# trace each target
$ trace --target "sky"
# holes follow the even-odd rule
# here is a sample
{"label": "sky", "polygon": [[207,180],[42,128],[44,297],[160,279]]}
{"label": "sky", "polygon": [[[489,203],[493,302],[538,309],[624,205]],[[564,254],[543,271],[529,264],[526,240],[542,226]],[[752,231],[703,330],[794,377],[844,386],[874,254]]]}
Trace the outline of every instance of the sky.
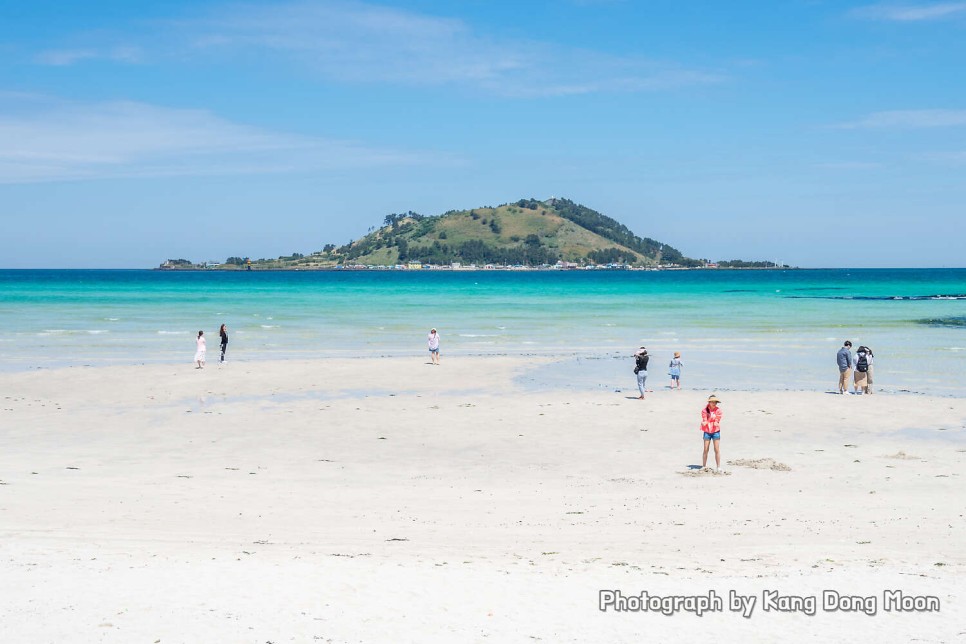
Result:
{"label": "sky", "polygon": [[871,3],[810,0],[651,2],[624,0],[428,0],[369,2],[316,0],[265,2],[89,0],[83,3],[0,0],[0,268],[151,268],[172,257],[199,262],[308,253],[360,237],[391,213],[413,211],[429,215],[532,198],[566,197],[616,219],[639,235],[671,244],[689,256],[713,259],[766,259],[803,267],[964,267],[966,210],[966,1]]}

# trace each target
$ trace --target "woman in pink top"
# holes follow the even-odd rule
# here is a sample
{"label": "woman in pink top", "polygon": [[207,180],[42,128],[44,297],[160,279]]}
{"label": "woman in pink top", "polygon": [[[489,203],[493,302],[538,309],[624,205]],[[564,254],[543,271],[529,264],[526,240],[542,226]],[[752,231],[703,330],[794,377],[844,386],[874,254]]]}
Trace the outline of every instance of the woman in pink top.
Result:
{"label": "woman in pink top", "polygon": [[702,468],[706,468],[709,451],[710,442],[713,440],[716,465],[716,469],[720,472],[720,463],[721,463],[719,446],[720,434],[720,427],[722,416],[722,410],[718,407],[719,399],[714,395],[710,395],[706,406],[702,411],[701,431],[703,432],[704,446],[702,462]]}

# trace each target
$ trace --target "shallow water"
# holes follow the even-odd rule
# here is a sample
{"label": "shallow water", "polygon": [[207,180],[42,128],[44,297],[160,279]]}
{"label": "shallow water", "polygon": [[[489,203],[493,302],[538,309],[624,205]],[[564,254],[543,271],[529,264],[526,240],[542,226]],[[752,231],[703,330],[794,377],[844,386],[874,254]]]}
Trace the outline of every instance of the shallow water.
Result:
{"label": "shallow water", "polygon": [[700,388],[814,389],[835,387],[834,355],[844,339],[874,347],[877,387],[956,395],[966,392],[966,325],[966,271],[962,269],[842,270],[767,271],[373,272],[210,272],[111,271],[0,271],[0,368],[7,370],[86,364],[189,363],[194,354],[194,337],[200,328],[208,335],[210,362],[218,360],[218,325],[228,323],[231,340],[228,355],[231,361],[339,356],[423,355],[428,328],[439,327],[444,361],[461,355],[494,354],[558,356],[569,363],[539,370],[541,380],[605,388],[634,387],[630,353],[643,343],[653,355],[650,381],[655,387],[666,380],[665,364],[676,349],[684,354],[686,384]]}

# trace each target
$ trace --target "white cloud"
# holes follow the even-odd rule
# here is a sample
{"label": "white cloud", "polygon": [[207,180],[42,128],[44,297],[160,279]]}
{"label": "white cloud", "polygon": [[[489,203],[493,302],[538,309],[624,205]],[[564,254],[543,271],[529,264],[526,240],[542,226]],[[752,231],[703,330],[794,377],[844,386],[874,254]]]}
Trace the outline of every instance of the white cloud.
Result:
{"label": "white cloud", "polygon": [[936,20],[943,19],[966,13],[966,2],[948,2],[946,3],[903,4],[877,4],[860,7],[851,11],[851,15],[858,18],[874,20],[910,22]]}
{"label": "white cloud", "polygon": [[36,98],[28,103],[0,102],[0,183],[14,183],[130,177],[185,176],[303,172],[385,165],[407,165],[441,161],[418,153],[371,148],[356,143],[287,134],[231,122],[206,111],[168,108],[132,102],[117,102],[77,105]]}
{"label": "white cloud", "polygon": [[383,6],[352,2],[322,1],[277,5],[242,5],[206,18],[176,23],[178,35],[194,54],[222,53],[272,55],[289,58],[327,79],[349,83],[382,83],[418,86],[464,86],[503,96],[522,97],[582,94],[605,91],[648,91],[719,82],[725,78],[719,73],[688,68],[683,65],[636,56],[618,56],[540,41],[480,34],[463,20],[425,15]]}
{"label": "white cloud", "polygon": [[961,126],[966,125],[966,110],[934,109],[923,109],[921,110],[905,110],[876,112],[856,121],[839,124],[833,127],[843,129],[914,129],[944,127]]}

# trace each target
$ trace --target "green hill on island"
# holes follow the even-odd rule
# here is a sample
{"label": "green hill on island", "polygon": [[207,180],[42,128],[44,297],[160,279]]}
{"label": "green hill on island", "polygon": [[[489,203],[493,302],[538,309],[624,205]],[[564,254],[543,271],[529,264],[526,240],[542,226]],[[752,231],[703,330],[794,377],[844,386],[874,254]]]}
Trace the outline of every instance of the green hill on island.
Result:
{"label": "green hill on island", "polygon": [[[438,216],[425,216],[412,212],[387,215],[382,226],[343,246],[328,244],[321,250],[308,255],[298,253],[273,259],[250,260],[242,257],[231,257],[224,264],[206,267],[230,269],[322,269],[343,266],[390,266],[415,264],[479,266],[492,265],[548,266],[561,262],[579,265],[677,266],[684,267],[705,266],[707,261],[688,258],[675,248],[652,239],[639,237],[624,225],[598,212],[569,200],[553,198],[545,201],[526,199],[500,206],[450,211]],[[185,260],[168,260],[161,268],[198,268]],[[745,262],[735,260],[722,265],[768,267],[775,265],[766,262]]]}
{"label": "green hill on island", "polygon": [[500,206],[448,212],[436,217],[424,217],[414,213],[387,215],[382,227],[347,245],[330,251],[345,263],[391,265],[410,262],[430,264],[495,264],[540,266],[562,261],[583,264],[600,264],[617,263],[638,265],[679,262],[686,260],[679,251],[654,240],[637,237],[626,226],[593,210],[564,199],[555,199],[543,202],[530,199]]}

